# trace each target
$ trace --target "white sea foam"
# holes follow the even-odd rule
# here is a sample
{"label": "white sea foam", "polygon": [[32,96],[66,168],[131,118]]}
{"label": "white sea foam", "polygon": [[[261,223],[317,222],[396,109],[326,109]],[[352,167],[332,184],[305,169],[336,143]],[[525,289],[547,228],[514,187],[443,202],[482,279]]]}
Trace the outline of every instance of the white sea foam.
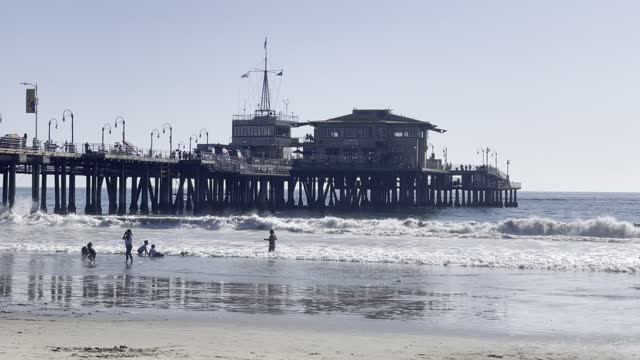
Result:
{"label": "white sea foam", "polygon": [[311,218],[247,215],[190,217],[162,216],[114,216],[56,215],[37,213],[26,215],[5,212],[0,215],[0,224],[64,226],[83,227],[124,227],[201,229],[216,230],[261,230],[276,229],[295,233],[324,234],[351,234],[365,236],[421,236],[456,237],[506,238],[514,236],[541,237],[554,237],[560,240],[607,241],[640,239],[640,228],[628,222],[619,221],[612,217],[600,217],[592,219],[580,219],[568,222],[536,217],[511,219],[495,222],[460,221],[461,222],[423,220],[414,218],[402,219],[393,218],[369,219],[342,218],[330,216]]}
{"label": "white sea foam", "polygon": [[[0,215],[0,224],[12,238],[0,238],[0,252],[39,253],[77,253],[80,246],[92,240],[100,254],[118,254],[123,252],[120,229],[132,227],[138,239],[151,239],[160,245],[160,250],[172,256],[184,251],[204,257],[277,258],[299,260],[378,263],[501,268],[579,271],[640,272],[640,229],[629,223],[606,217],[565,222],[544,218],[533,218],[510,219],[496,222],[454,221],[432,221],[413,218],[403,219],[392,218],[370,219],[338,218],[329,216],[314,218],[246,215],[192,217],[150,216],[97,216],[71,215],[63,216],[38,213],[26,215],[5,212]],[[276,228],[281,239],[276,254],[266,254],[262,231]]]}

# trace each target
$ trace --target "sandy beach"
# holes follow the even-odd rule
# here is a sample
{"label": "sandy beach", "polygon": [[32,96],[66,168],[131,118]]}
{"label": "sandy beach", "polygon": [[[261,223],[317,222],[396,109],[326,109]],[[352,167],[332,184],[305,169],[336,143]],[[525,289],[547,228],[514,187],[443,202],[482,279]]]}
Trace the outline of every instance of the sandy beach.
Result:
{"label": "sandy beach", "polygon": [[275,327],[270,328],[241,325],[217,324],[213,322],[169,320],[150,321],[136,320],[106,320],[21,316],[5,314],[0,322],[0,359],[59,359],[76,358],[99,359],[174,359],[178,358],[199,359],[298,359],[302,358],[319,359],[552,359],[637,359],[640,354],[639,344],[620,343],[601,345],[596,345],[543,342],[515,342],[498,338],[481,338],[423,335],[362,331],[324,330],[310,330]]}

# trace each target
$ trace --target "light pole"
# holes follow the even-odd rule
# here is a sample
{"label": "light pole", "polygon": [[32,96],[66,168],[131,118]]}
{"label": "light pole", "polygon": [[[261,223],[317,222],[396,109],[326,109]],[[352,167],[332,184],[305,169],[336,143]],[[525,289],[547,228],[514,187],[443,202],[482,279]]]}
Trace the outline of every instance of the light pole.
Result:
{"label": "light pole", "polygon": [[124,147],[125,139],[126,131],[125,133],[126,128],[125,126],[126,124],[125,119],[121,116],[117,116],[115,119],[115,128],[119,127],[118,126],[118,122],[120,121],[122,125],[122,139],[123,145]]}
{"label": "light pole", "polygon": [[35,90],[35,102],[34,106],[35,118],[35,140],[38,140],[38,95],[37,93],[38,87],[37,83],[35,84],[24,82],[19,84],[22,84],[20,85],[30,86],[34,88]]}
{"label": "light pole", "polygon": [[67,114],[70,116],[71,120],[71,142],[72,148],[75,148],[74,135],[74,115],[71,110],[67,109],[66,108],[63,112],[62,116],[62,120],[64,123],[67,115]]}
{"label": "light pole", "polygon": [[493,158],[494,156],[496,171],[498,168],[498,152],[495,150],[493,150],[492,152]]}
{"label": "light pole", "polygon": [[46,147],[48,148],[50,146],[51,142],[51,124],[55,122],[55,126],[56,130],[58,128],[58,124],[57,119],[53,118],[51,118],[48,123],[48,139]]}
{"label": "light pole", "polygon": [[198,139],[197,135],[194,134],[193,133],[189,139],[189,152],[192,152],[192,139],[196,138],[195,139],[195,143],[197,144],[198,143],[197,141],[197,137]]}
{"label": "light pole", "polygon": [[165,123],[163,126],[162,131],[164,135],[165,132],[165,130],[168,126],[169,130],[169,139],[170,147],[169,152],[171,155],[172,151],[172,127],[169,123]]}
{"label": "light pole", "polygon": [[507,180],[509,180],[509,166],[511,161],[509,160],[507,160]]}
{"label": "light pole", "polygon": [[208,130],[204,128],[200,130],[199,137],[200,138],[202,137],[202,133],[205,132],[206,136],[206,143],[208,146],[209,142],[208,137],[209,133],[208,135]]}
{"label": "light pole", "polygon": [[152,156],[153,152],[153,138],[154,132],[157,136],[157,138],[159,138],[160,132],[158,129],[153,129],[150,134],[150,156]]}
{"label": "light pole", "polygon": [[477,150],[478,155],[479,154],[482,154],[481,158],[482,158],[483,165],[489,165],[488,156],[489,158],[489,152],[492,150],[488,147],[484,148],[481,148]]}
{"label": "light pole", "polygon": [[102,141],[101,143],[103,152],[104,150],[104,136],[105,128],[108,128],[109,130],[109,134],[111,134],[111,128],[110,124],[104,124],[102,128]]}
{"label": "light pole", "polygon": [[443,154],[445,162],[445,165],[448,164],[448,152],[447,147],[443,147]]}

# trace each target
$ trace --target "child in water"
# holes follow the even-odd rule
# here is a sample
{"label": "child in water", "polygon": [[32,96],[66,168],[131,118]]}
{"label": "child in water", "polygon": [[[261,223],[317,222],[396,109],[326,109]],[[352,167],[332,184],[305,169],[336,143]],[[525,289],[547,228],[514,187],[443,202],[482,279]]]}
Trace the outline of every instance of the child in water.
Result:
{"label": "child in water", "polygon": [[149,241],[145,240],[143,245],[137,249],[137,252],[139,256],[147,255],[148,257],[149,253],[147,248],[148,242]]}
{"label": "child in water", "polygon": [[156,251],[155,246],[155,244],[153,244],[152,243],[151,248],[149,251],[149,257],[164,257],[164,254],[161,253]]}
{"label": "child in water", "polygon": [[87,244],[88,258],[90,261],[90,263],[95,263],[96,253],[96,252],[92,246],[92,243],[90,242]]}

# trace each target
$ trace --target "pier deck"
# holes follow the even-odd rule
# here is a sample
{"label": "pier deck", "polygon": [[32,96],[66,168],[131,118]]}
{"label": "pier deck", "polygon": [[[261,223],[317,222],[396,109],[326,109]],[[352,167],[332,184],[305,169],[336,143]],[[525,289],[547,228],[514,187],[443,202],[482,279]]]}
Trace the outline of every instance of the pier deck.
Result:
{"label": "pier deck", "polygon": [[[321,162],[309,160],[277,161],[223,157],[214,155],[168,154],[149,152],[126,152],[88,145],[74,148],[81,152],[47,151],[39,149],[0,147],[0,174],[2,178],[2,206],[11,208],[15,205],[16,187],[16,174],[27,174],[31,176],[33,211],[48,212],[47,191],[54,191],[53,212],[59,214],[76,213],[76,180],[83,177],[86,193],[84,213],[89,214],[150,214],[205,214],[223,210],[246,211],[256,209],[280,210],[286,208],[333,208],[356,209],[382,207],[422,207],[467,206],[517,207],[517,192],[521,184],[511,182],[506,175],[491,166],[423,167],[417,168],[343,161]],[[102,188],[107,188],[107,198],[103,209]],[[55,186],[49,188],[48,183],[52,178]]]}

